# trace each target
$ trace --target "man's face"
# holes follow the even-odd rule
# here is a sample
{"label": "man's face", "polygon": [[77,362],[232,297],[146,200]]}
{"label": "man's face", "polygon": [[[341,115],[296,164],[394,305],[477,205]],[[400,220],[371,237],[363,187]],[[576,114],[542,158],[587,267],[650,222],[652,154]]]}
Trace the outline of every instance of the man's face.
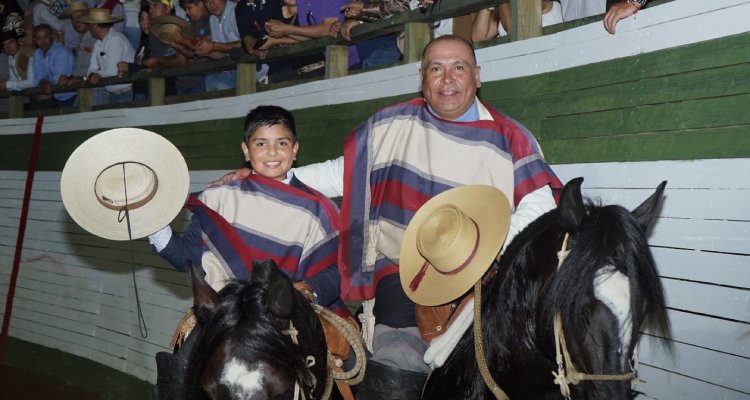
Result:
{"label": "man's face", "polygon": [[52,45],[52,40],[50,31],[46,29],[37,29],[33,34],[33,41],[35,45],[45,53],[47,52]]}
{"label": "man's face", "polygon": [[82,10],[78,10],[71,12],[71,18],[73,26],[76,32],[80,33],[84,33],[87,29],[87,25],[78,21],[78,19],[87,16],[89,12]]}
{"label": "man's face", "polygon": [[87,24],[88,26],[89,31],[94,38],[97,39],[101,40],[106,36],[107,32],[107,30],[106,30],[97,24]]}
{"label": "man's face", "polygon": [[215,16],[220,16],[223,12],[226,5],[227,0],[204,0],[204,4],[207,9],[209,13]]}
{"label": "man's face", "polygon": [[187,14],[192,21],[200,21],[204,17],[206,13],[206,9],[202,1],[195,3],[189,3],[185,5],[185,10]]}
{"label": "man's face", "polygon": [[170,14],[170,7],[160,2],[149,2],[149,17],[152,19],[161,16]]}
{"label": "man's face", "polygon": [[441,40],[430,46],[423,60],[420,72],[421,78],[422,93],[427,102],[440,118],[448,120],[453,120],[464,114],[471,106],[475,98],[477,90],[481,85],[479,67],[475,65],[470,48],[464,43],[458,40]]}
{"label": "man's face", "polygon": [[15,56],[18,51],[20,47],[17,39],[13,38],[6,40],[2,42],[2,50],[7,54],[10,56]]}

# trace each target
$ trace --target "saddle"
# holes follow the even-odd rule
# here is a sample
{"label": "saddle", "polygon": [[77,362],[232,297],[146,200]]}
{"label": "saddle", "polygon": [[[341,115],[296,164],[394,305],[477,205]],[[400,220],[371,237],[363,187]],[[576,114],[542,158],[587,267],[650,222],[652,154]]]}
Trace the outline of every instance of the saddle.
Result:
{"label": "saddle", "polygon": [[473,298],[473,295],[469,294],[450,303],[438,306],[426,306],[415,304],[415,316],[418,329],[423,340],[428,343],[445,332],[456,319],[469,300]]}

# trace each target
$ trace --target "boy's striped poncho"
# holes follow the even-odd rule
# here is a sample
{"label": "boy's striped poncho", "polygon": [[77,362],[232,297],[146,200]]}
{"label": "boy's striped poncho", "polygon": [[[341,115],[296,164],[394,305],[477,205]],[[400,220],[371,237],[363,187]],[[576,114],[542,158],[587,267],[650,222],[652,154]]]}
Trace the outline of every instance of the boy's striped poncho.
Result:
{"label": "boy's striped poncho", "polygon": [[486,184],[499,188],[515,207],[525,195],[546,185],[557,191],[563,186],[544,159],[539,146],[531,133],[519,123],[479,102],[480,120],[473,122],[455,122],[439,119],[430,112],[424,99],[419,98],[380,110],[347,137],[344,144],[344,195],[341,212],[342,218],[340,239],[339,268],[342,274],[342,297],[346,300],[362,300],[374,298],[377,282],[385,276],[398,272],[400,247],[404,232],[414,213],[430,198],[453,187],[470,184]]}
{"label": "boy's striped poncho", "polygon": [[271,259],[294,281],[304,280],[336,264],[338,241],[338,211],[335,204],[321,194],[310,189],[295,178],[288,184],[253,174],[242,180],[207,189],[188,200],[188,207],[199,222],[203,249],[200,260],[208,281],[215,288],[229,278],[245,280],[250,277],[254,261]]}

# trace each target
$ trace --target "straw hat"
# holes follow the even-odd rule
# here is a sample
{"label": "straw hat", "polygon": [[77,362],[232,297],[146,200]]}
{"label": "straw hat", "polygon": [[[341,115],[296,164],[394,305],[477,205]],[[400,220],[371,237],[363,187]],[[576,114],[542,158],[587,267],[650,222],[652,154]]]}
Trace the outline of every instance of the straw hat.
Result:
{"label": "straw hat", "polygon": [[89,24],[101,24],[112,23],[120,21],[124,19],[124,16],[115,15],[111,15],[110,10],[101,8],[93,8],[89,9],[89,13],[87,16],[83,17],[77,19],[78,22]]}
{"label": "straw hat", "polygon": [[160,41],[166,44],[170,44],[176,34],[180,34],[183,38],[188,39],[194,38],[194,31],[192,26],[186,21],[176,16],[170,15],[164,15],[153,19],[150,24],[149,31],[154,33]]}
{"label": "straw hat", "polygon": [[506,196],[499,189],[486,185],[468,185],[452,189],[435,196],[421,207],[413,217],[406,230],[401,247],[399,264],[401,284],[408,297],[417,304],[428,306],[444,304],[454,300],[466,292],[482,277],[498,254],[506,237],[509,228],[511,209]]}
{"label": "straw hat", "polygon": [[[169,224],[181,210],[188,195],[189,177],[187,166],[179,150],[170,142],[156,133],[136,128],[120,128],[106,131],[92,137],[80,145],[70,156],[63,170],[61,180],[61,192],[64,205],[73,220],[90,233],[110,240],[124,240],[141,238],[155,232]],[[125,217],[125,205],[128,209],[129,223]]]}

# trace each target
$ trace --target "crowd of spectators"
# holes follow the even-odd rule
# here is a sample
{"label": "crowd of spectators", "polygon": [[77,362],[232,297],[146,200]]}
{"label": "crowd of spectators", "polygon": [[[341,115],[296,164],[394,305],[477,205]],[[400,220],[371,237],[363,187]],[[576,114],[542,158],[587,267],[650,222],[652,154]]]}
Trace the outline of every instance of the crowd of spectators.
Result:
{"label": "crowd of spectators", "polygon": [[[128,76],[141,70],[190,66],[198,59],[240,58],[246,52],[264,60],[271,48],[290,45],[330,35],[353,43],[349,47],[349,68],[371,69],[398,62],[403,53],[403,32],[352,42],[352,30],[359,25],[388,18],[419,7],[425,8],[438,0],[295,0],[179,0],[179,4],[169,0],[23,0],[23,8],[14,0],[0,0],[0,30],[3,52],[0,62],[0,90],[18,90],[40,86],[42,94],[29,99],[30,107],[73,107],[77,101],[75,91],[64,92],[65,87],[85,80],[94,86],[93,105],[146,99],[149,95],[147,82],[99,85],[102,78]],[[541,0],[542,26],[604,13],[605,30],[613,34],[618,21],[636,13],[648,0]],[[291,59],[259,63],[256,76],[259,82],[266,83],[318,76],[324,73],[326,60],[322,52]],[[234,88],[236,84],[236,69],[166,79],[165,94],[185,94]],[[466,36],[477,42],[505,35],[510,31],[510,3],[472,13]],[[452,20],[435,23],[433,35],[455,33]],[[51,85],[62,86],[53,93]]]}

